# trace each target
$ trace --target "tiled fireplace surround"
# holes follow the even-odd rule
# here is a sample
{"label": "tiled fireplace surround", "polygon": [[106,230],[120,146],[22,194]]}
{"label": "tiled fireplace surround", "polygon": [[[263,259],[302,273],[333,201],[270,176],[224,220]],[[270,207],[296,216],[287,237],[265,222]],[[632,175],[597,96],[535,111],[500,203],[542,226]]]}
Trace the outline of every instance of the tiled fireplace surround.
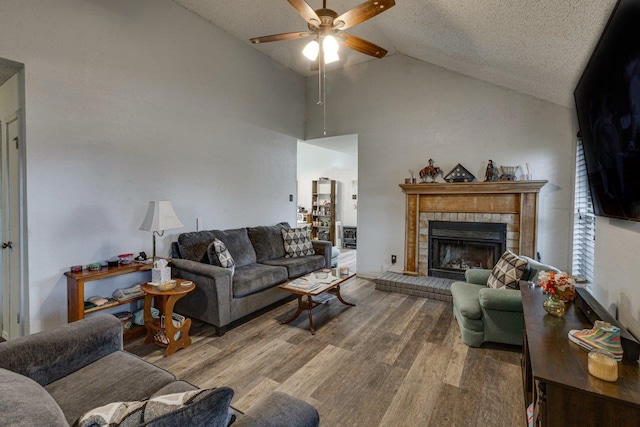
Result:
{"label": "tiled fireplace surround", "polygon": [[503,223],[507,225],[507,240],[506,244],[508,249],[516,253],[519,251],[519,239],[520,235],[519,231],[520,221],[519,214],[507,213],[508,214],[492,213],[452,212],[419,212],[418,243],[418,275],[426,277],[428,269],[429,237],[428,231],[429,221],[448,221],[467,222],[490,223]]}
{"label": "tiled fireplace surround", "polygon": [[450,301],[449,280],[427,277],[428,265],[428,221],[448,221],[496,223],[507,223],[507,248],[518,254],[535,257],[536,247],[538,194],[547,181],[518,181],[451,183],[400,184],[402,190],[406,195],[405,216],[405,264],[403,274],[387,273],[376,280],[376,289],[398,292]]}

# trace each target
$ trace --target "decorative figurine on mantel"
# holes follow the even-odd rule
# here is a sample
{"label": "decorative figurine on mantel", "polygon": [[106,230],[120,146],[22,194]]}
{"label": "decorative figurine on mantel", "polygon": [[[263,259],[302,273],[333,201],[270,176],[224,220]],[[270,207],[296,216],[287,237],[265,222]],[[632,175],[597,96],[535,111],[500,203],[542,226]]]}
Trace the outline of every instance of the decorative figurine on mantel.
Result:
{"label": "decorative figurine on mantel", "polygon": [[485,177],[485,182],[491,182],[496,181],[499,179],[498,172],[495,166],[494,165],[492,160],[489,160],[486,168]]}
{"label": "decorative figurine on mantel", "polygon": [[503,181],[516,181],[517,179],[516,173],[519,168],[519,166],[500,166],[501,175],[500,176],[500,180]]}
{"label": "decorative figurine on mantel", "polygon": [[442,170],[438,167],[434,165],[434,160],[429,158],[428,165],[419,172],[421,178],[423,183],[428,182],[427,177],[431,177],[431,182],[435,182],[437,175],[443,175]]}

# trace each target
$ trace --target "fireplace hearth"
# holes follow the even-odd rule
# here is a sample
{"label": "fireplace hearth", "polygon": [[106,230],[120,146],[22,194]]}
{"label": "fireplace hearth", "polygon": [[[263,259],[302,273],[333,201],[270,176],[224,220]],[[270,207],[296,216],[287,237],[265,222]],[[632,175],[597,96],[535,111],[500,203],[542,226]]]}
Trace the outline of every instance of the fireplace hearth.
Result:
{"label": "fireplace hearth", "polygon": [[429,221],[429,227],[428,276],[464,280],[464,273],[467,269],[474,268],[489,269],[493,267],[506,248],[507,234],[507,224],[500,223],[467,222],[445,221]]}

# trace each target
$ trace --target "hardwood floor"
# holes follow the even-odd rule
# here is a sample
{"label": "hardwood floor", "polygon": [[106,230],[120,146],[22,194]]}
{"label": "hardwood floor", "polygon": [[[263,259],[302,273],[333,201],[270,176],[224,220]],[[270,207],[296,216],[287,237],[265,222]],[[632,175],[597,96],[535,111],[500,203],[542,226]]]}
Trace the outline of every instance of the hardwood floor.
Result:
{"label": "hardwood floor", "polygon": [[453,316],[451,303],[376,290],[372,281],[356,278],[344,284],[341,291],[346,301],[355,303],[357,307],[347,307],[335,299],[314,309],[315,337],[309,333],[307,316],[302,316],[286,326],[279,324],[295,310],[297,302],[292,301],[228,332],[222,337],[216,337],[212,327],[195,321],[191,331],[194,344],[169,357],[163,357],[163,350],[153,345],[145,346],[138,340],[127,344],[125,349],[167,370],[199,387],[229,386],[236,392],[231,406],[243,413],[264,395],[274,390],[285,392],[305,400],[318,408],[322,426],[525,426],[524,408],[520,368],[521,348],[493,345],[478,349],[468,347],[461,342],[458,326]]}

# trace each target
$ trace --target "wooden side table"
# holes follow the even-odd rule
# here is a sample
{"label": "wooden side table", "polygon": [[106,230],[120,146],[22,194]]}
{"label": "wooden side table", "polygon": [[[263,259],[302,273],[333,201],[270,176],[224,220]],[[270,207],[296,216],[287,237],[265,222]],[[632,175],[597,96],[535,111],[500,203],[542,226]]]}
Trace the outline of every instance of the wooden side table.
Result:
{"label": "wooden side table", "polygon": [[[191,324],[191,319],[186,318],[181,326],[177,327],[173,325],[173,310],[176,302],[185,295],[195,289],[195,285],[192,282],[181,279],[174,279],[177,283],[173,289],[165,291],[158,290],[157,286],[143,283],[142,288],[145,293],[144,306],[144,322],[147,329],[147,335],[143,344],[149,344],[153,342],[163,347],[166,347],[165,356],[169,356],[181,348],[185,348],[191,345],[191,339],[188,334]],[[155,336],[158,331],[163,331],[168,341],[168,344],[156,341]],[[160,319],[151,317],[151,310],[152,300],[155,300],[155,305],[160,313]],[[164,326],[160,323],[164,317]]]}

